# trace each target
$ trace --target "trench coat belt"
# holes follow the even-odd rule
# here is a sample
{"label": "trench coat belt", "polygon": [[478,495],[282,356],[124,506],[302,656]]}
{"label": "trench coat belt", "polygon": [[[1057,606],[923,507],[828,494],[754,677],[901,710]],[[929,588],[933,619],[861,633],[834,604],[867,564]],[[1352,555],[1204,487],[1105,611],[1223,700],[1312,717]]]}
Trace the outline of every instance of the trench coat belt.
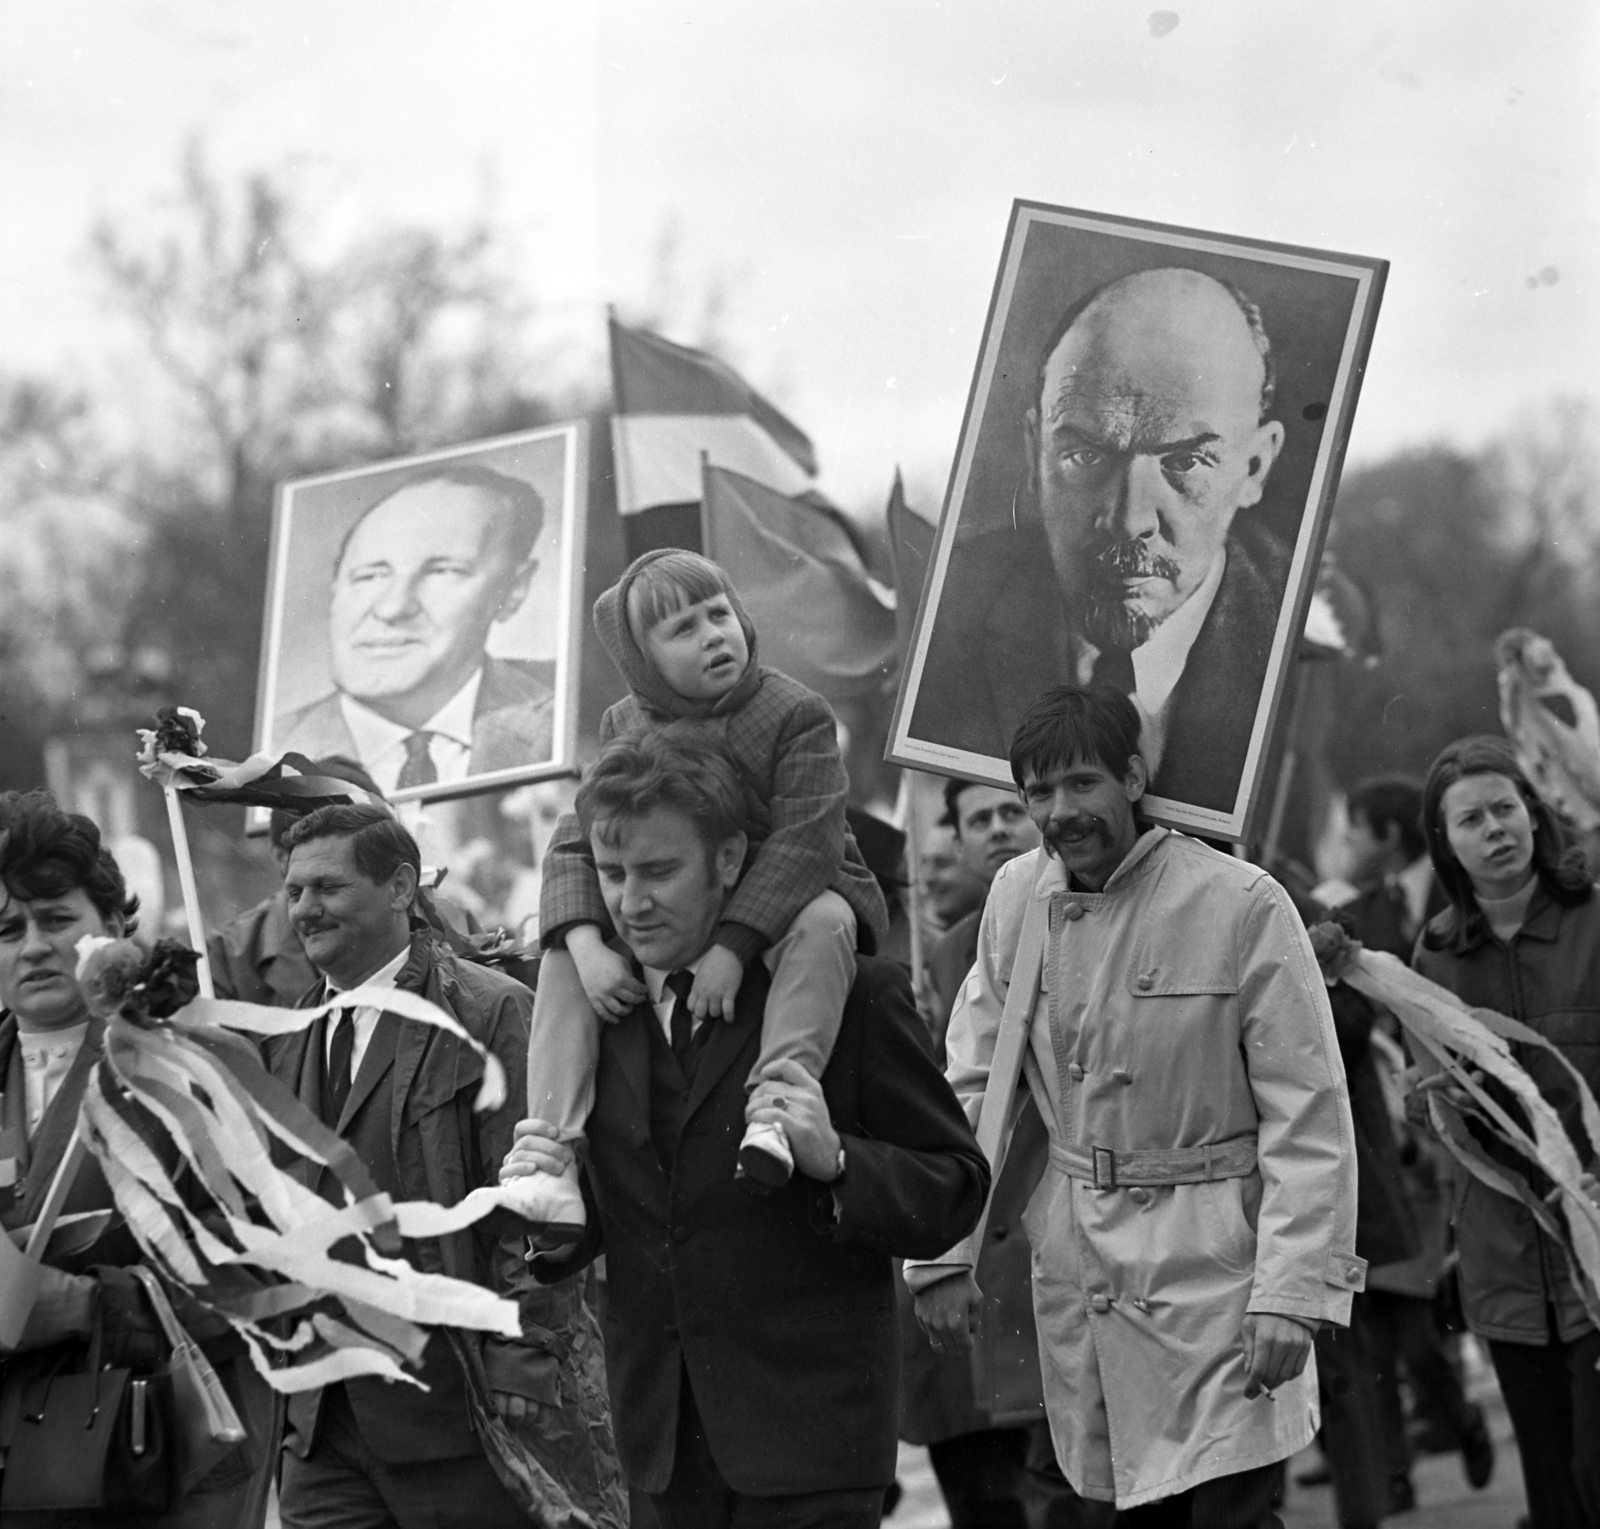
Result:
{"label": "trench coat belt", "polygon": [[1052,1165],[1067,1176],[1105,1190],[1128,1186],[1164,1186],[1245,1177],[1257,1169],[1257,1134],[1248,1133],[1201,1147],[1120,1151],[1099,1147],[1081,1148],[1050,1144],[1049,1154]]}

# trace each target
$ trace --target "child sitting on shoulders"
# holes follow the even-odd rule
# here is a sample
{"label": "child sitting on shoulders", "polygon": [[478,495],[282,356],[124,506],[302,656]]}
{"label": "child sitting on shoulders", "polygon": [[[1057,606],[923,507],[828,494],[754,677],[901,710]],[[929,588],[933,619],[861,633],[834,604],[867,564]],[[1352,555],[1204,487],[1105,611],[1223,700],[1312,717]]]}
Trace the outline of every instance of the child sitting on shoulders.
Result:
{"label": "child sitting on shoulders", "polygon": [[[823,699],[790,677],[757,664],[757,634],[725,572],[697,553],[668,549],[643,554],[594,605],[595,632],[629,684],[631,694],[605,712],[600,742],[669,725],[707,730],[734,761],[746,788],[751,824],[749,856],[705,958],[699,963],[688,1000],[696,1019],[731,1019],[745,968],[759,957],[773,974],[751,1088],[773,1062],[789,1058],[819,1078],[832,1052],[854,976],[857,944],[870,953],[888,932],[886,904],[845,822],[847,781],[832,713]],[[607,944],[611,931],[589,841],[572,813],[556,829],[544,861],[540,917],[542,960],[529,1047],[529,1111],[555,1126],[562,1140],[581,1138],[593,1101],[601,1022],[626,1015],[649,996],[629,956]],[[585,1218],[574,1167],[569,1176],[536,1175],[518,1180],[526,1215],[558,1235],[579,1235]],[[748,1125],[738,1156],[739,1172],[760,1188],[780,1187],[792,1175],[793,1157],[781,1124]]]}

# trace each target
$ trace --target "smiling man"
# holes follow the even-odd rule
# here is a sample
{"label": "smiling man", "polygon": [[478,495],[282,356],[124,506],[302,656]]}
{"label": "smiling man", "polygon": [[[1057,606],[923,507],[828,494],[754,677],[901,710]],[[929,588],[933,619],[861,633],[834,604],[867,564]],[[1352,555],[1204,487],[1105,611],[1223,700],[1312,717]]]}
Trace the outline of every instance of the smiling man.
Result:
{"label": "smiling man", "polygon": [[[1025,714],[1010,749],[1012,769],[1044,845],[1001,868],[984,912],[975,964],[950,1021],[948,1076],[976,1121],[1004,1024],[1024,1028],[1023,1083],[1049,1134],[1048,1167],[1025,1212],[1047,1413],[1060,1466],[1081,1496],[1115,1502],[1128,1529],[1263,1529],[1280,1524],[1270,1505],[1276,1464],[1309,1442],[1318,1421],[1311,1338],[1322,1321],[1345,1325],[1365,1267],[1354,1254],[1355,1166],[1350,1109],[1327,996],[1304,929],[1282,888],[1260,869],[1142,820],[1137,809],[1147,781],[1134,703],[1113,689],[1064,686],[1043,694]],[[929,1264],[906,1264],[919,1315],[935,1349],[965,1350],[981,1299],[967,1245]]]}
{"label": "smiling man", "polygon": [[[624,1472],[666,1529],[769,1525],[875,1529],[894,1470],[898,1352],[892,1258],[933,1253],[975,1222],[987,1185],[986,1167],[955,1100],[932,1060],[902,968],[860,955],[835,1046],[819,1081],[792,1059],[768,1063],[753,1094],[745,1083],[761,1047],[761,1019],[771,979],[760,961],[747,968],[731,1016],[695,1018],[688,997],[740,879],[748,846],[745,796],[735,765],[708,740],[661,731],[613,740],[586,774],[575,807],[590,840],[606,908],[646,997],[602,1029],[583,1183],[590,1214],[575,1253],[538,1262],[540,1277],[567,1272],[603,1251],[607,1261],[606,1359]],[[735,1181],[735,1161],[748,1121],[782,1122],[792,1147],[796,1172],[784,1187],[754,1197]],[[573,1154],[550,1121],[525,1120],[503,1174],[564,1172]]]}
{"label": "smiling man", "polygon": [[1224,811],[1234,803],[1287,578],[1289,554],[1255,514],[1285,437],[1282,423],[1269,418],[1275,383],[1270,345],[1255,305],[1241,292],[1193,269],[1165,268],[1129,274],[1090,293],[1066,312],[1041,350],[1033,400],[1022,422],[1026,478],[1038,514],[964,543],[930,646],[912,727],[921,738],[999,758],[1022,710],[1043,689],[1064,679],[1112,685],[1133,699],[1141,720],[1141,747],[1156,795]]}
{"label": "smiling man", "polygon": [[490,631],[520,611],[538,565],[533,553],[543,524],[544,504],[530,484],[472,463],[435,469],[413,478],[372,506],[351,529],[335,560],[329,616],[329,656],[335,691],[276,720],[275,745],[307,755],[354,755],[386,792],[446,783],[549,759],[552,744],[553,670],[549,663],[495,658],[485,653]]}

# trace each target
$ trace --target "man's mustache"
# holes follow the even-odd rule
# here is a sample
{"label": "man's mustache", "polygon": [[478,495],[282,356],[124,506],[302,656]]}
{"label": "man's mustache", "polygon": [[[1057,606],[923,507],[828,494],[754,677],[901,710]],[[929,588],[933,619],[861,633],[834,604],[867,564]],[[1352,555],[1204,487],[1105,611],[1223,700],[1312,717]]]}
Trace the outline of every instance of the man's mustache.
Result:
{"label": "man's mustache", "polygon": [[1179,573],[1179,566],[1171,559],[1151,551],[1142,538],[1115,540],[1091,554],[1091,559],[1098,570],[1118,579],[1153,577],[1175,580]]}
{"label": "man's mustache", "polygon": [[1110,837],[1110,831],[1106,821],[1094,814],[1080,814],[1065,822],[1051,822],[1041,833],[1047,846],[1059,855],[1061,845],[1069,839],[1080,839],[1091,834],[1104,839]]}

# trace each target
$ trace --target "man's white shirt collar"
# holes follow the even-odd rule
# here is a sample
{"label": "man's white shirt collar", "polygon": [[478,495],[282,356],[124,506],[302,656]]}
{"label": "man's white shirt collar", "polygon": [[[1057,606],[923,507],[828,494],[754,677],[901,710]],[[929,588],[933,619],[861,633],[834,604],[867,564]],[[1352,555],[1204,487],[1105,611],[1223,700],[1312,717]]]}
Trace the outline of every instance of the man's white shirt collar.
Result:
{"label": "man's white shirt collar", "polygon": [[[377,1007],[364,1005],[354,1010],[353,1018],[354,1028],[351,1062],[351,1080],[359,1075],[361,1063],[381,1013]],[[397,986],[397,979],[410,954],[410,947],[408,943],[394,958],[357,986],[364,988],[392,989]],[[335,1025],[334,1018],[330,1016],[325,1024],[327,1052],[330,1056]],[[348,991],[326,975],[324,979],[330,993]]]}
{"label": "man's white shirt collar", "polygon": [[1216,598],[1226,565],[1225,548],[1218,556],[1203,582],[1183,605],[1155,629],[1146,643],[1131,651],[1138,703],[1152,716],[1161,714],[1182,674],[1191,648]]}
{"label": "man's white shirt collar", "polygon": [[[658,1022],[670,1041],[670,1021],[676,1000],[674,995],[665,988],[666,980],[673,970],[686,970],[693,974],[697,974],[709,951],[710,947],[694,960],[682,968],[660,969],[647,966],[642,967],[646,985]],[[691,1033],[698,1028],[701,1021],[693,1019]]]}
{"label": "man's white shirt collar", "polygon": [[345,693],[339,692],[340,711],[358,756],[385,794],[393,791],[405,762],[405,743],[413,732],[430,732],[429,749],[440,781],[459,781],[469,773],[473,722],[484,671],[481,666],[440,709],[417,730],[397,724]]}

